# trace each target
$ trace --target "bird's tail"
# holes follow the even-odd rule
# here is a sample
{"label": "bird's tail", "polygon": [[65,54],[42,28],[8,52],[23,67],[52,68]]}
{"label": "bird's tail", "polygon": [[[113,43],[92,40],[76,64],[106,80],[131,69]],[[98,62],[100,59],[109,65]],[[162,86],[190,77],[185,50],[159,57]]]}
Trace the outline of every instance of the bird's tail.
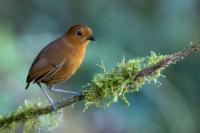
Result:
{"label": "bird's tail", "polygon": [[27,83],[25,87],[26,91],[29,87],[30,83]]}

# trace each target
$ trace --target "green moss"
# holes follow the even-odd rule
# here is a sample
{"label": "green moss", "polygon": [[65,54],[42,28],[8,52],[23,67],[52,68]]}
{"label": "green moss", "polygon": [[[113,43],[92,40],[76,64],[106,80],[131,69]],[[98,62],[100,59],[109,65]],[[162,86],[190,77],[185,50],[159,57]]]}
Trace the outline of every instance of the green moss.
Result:
{"label": "green moss", "polygon": [[24,129],[23,127],[23,133],[35,133],[39,131],[40,121],[38,117],[33,117],[35,118],[27,119],[23,124]]}
{"label": "green moss", "polygon": [[[163,60],[168,56],[164,55],[156,55],[156,53],[152,52],[151,51],[151,55],[147,57],[147,65],[146,63],[145,67],[148,67],[156,64],[162,60]],[[160,76],[160,72],[167,66],[163,67],[154,72],[150,75],[145,77],[146,79],[150,81],[154,80],[158,80],[156,79]]]}
{"label": "green moss", "polygon": [[[5,117],[0,117],[0,121],[4,119],[6,121],[4,126],[0,128],[0,132],[4,132],[4,131],[9,133],[14,131],[15,128],[17,123],[17,119],[19,119],[19,116],[22,121],[23,129],[24,129],[23,132],[26,133],[33,133],[37,132],[39,128],[43,122],[41,121],[48,121],[48,125],[45,127],[49,127],[47,128],[51,129],[55,128],[58,124],[60,117],[57,117],[57,115],[55,112],[47,114],[47,115],[42,116],[36,115],[38,110],[36,109],[40,108],[44,108],[48,105],[44,104],[43,105],[40,101],[34,102],[30,102],[29,100],[25,100],[25,102],[23,106],[18,107],[18,109],[14,112],[4,118]],[[12,121],[12,124],[9,123],[9,121]],[[6,118],[8,119],[5,119]],[[10,124],[7,124],[8,123]]]}
{"label": "green moss", "polygon": [[0,128],[0,133],[14,133],[15,132],[16,124],[15,122],[11,123],[10,125],[6,125],[4,128]]}
{"label": "green moss", "polygon": [[55,112],[51,113],[44,115],[40,117],[40,123],[41,127],[46,127],[50,130],[54,129],[55,128],[59,125],[60,122],[62,122],[62,118],[63,114],[62,112]]}
{"label": "green moss", "polygon": [[97,74],[94,77],[92,81],[88,86],[84,87],[85,91],[84,90],[85,102],[85,109],[87,109],[90,105],[94,105],[98,107],[105,107],[109,106],[113,103],[118,101],[119,99],[123,101],[124,101],[125,104],[129,105],[129,103],[125,96],[125,94],[126,94],[133,91],[140,91],[138,90],[142,87],[141,86],[150,81],[155,80],[160,76],[160,72],[163,68],[156,71],[148,76],[138,78],[136,81],[133,81],[133,76],[139,72],[141,70],[145,68],[153,65],[166,58],[166,56],[160,55],[156,55],[156,54],[152,52],[151,55],[145,58],[139,58],[127,61],[124,59],[119,63],[117,65],[112,71],[107,71],[104,66],[103,63],[99,66],[103,69],[103,73]]}

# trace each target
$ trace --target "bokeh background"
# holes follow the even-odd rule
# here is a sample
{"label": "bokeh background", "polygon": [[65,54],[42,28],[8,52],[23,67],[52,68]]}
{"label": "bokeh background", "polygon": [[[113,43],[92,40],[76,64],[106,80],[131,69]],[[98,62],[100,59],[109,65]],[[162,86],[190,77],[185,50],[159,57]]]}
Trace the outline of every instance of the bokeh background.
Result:
{"label": "bokeh background", "polygon": [[[163,54],[169,54],[185,47],[192,41],[199,41],[200,37],[200,0],[56,0],[0,0],[0,115],[8,114],[19,106],[23,104],[25,99],[29,99],[33,101],[40,99],[44,102],[48,101],[36,84],[31,86],[28,91],[24,91],[26,76],[29,68],[34,58],[41,48],[61,35],[72,25],[78,23],[83,23],[89,25],[94,31],[97,41],[89,45],[86,57],[83,64],[74,77],[60,86],[66,89],[79,91],[81,87],[85,85],[92,79],[93,75],[102,70],[95,64],[100,64],[102,59],[108,70],[115,66],[124,56],[128,59],[138,57],[148,56],[151,51]],[[162,85],[152,83],[144,86],[140,92],[129,94],[127,96],[131,104],[128,108],[121,102],[116,103],[109,108],[103,109],[91,108],[85,112],[82,112],[84,106],[82,103],[76,104],[74,108],[68,107],[64,109],[64,113],[63,120],[56,129],[49,131],[44,124],[40,130],[41,133],[51,132],[54,133],[64,133],[68,132],[73,133],[199,133],[200,129],[199,125],[200,121],[200,70],[200,54],[196,53],[189,57],[166,69],[162,74],[167,77],[158,78]],[[15,131],[21,132],[20,128]]]}

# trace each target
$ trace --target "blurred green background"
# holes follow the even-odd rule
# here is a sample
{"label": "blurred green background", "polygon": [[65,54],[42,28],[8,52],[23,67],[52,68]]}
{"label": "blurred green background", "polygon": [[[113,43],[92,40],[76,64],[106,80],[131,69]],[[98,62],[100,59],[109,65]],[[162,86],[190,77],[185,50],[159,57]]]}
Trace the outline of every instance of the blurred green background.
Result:
{"label": "blurred green background", "polygon": [[[24,91],[26,76],[31,63],[38,52],[47,44],[61,35],[72,25],[78,23],[83,23],[89,25],[93,30],[97,40],[89,45],[86,57],[83,64],[77,73],[71,79],[60,86],[66,89],[79,91],[81,87],[85,85],[92,79],[93,75],[102,70],[95,64],[99,64],[102,60],[109,70],[125,56],[127,58],[143,57],[149,55],[151,51],[163,54],[169,54],[185,47],[192,41],[198,41],[200,36],[200,0],[97,0],[0,0],[0,115],[8,114],[16,109],[19,105],[23,105],[25,99],[36,100],[40,99],[44,102],[48,101],[36,84],[31,86],[28,91]],[[53,133],[64,133],[68,132],[73,133],[199,133],[200,129],[199,125],[200,121],[200,99],[199,95],[200,91],[200,70],[200,54],[197,53],[189,57],[166,69],[163,73],[166,77],[158,78],[162,85],[156,84],[145,85],[140,92],[128,94],[128,98],[131,104],[128,108],[121,102],[117,103],[106,109],[98,109],[93,107],[83,113],[84,104],[76,104],[74,108],[68,107],[63,110],[65,111],[63,121],[57,128],[51,131]],[[40,131],[42,133],[49,132],[44,124]],[[22,129],[20,127],[15,131],[20,133]]]}

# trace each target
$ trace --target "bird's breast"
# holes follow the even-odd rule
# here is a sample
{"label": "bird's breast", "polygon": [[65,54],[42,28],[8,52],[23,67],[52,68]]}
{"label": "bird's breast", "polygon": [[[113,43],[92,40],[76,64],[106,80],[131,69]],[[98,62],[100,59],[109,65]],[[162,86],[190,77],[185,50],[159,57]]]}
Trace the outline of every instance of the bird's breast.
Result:
{"label": "bird's breast", "polygon": [[85,51],[79,50],[75,51],[77,52],[72,53],[70,57],[66,59],[66,62],[63,68],[66,73],[69,73],[73,75],[80,66],[82,63],[85,55]]}
{"label": "bird's breast", "polygon": [[61,69],[52,77],[54,79],[52,80],[51,80],[49,84],[54,84],[62,82],[70,78],[77,70],[80,66],[83,61],[85,54],[85,50],[83,49],[81,50],[74,51],[72,52],[71,50],[71,54],[67,53],[69,54],[65,55],[65,62]]}

